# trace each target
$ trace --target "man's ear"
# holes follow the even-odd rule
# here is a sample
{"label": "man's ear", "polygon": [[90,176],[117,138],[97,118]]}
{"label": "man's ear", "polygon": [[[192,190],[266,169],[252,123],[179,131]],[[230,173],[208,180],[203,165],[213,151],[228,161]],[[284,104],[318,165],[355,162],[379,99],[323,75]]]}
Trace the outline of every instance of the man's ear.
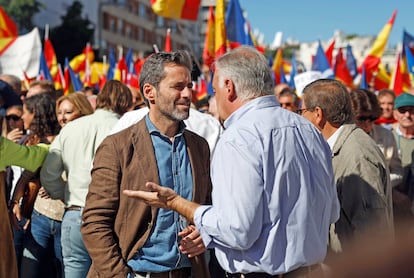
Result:
{"label": "man's ear", "polygon": [[318,106],[316,106],[314,110],[315,114],[315,121],[318,126],[322,129],[323,129],[326,123],[326,118],[324,117],[324,113],[322,109]]}
{"label": "man's ear", "polygon": [[149,103],[154,103],[156,90],[154,86],[150,84],[146,83],[143,87],[143,93],[144,97],[148,100]]}
{"label": "man's ear", "polygon": [[235,101],[237,99],[237,95],[236,95],[234,83],[229,79],[228,79],[224,82],[227,92],[227,99],[231,102]]}

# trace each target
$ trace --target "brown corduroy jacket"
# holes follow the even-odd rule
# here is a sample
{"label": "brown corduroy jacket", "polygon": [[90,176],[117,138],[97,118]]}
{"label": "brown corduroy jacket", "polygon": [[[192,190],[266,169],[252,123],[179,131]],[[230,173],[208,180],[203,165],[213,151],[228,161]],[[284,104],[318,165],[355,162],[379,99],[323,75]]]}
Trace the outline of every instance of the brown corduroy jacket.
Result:
{"label": "brown corduroy jacket", "polygon": [[[146,190],[145,183],[149,181],[159,183],[159,179],[155,155],[150,135],[146,127],[145,118],[139,122],[127,129],[106,138],[99,147],[97,151],[92,172],[92,179],[89,189],[83,214],[83,224],[81,229],[84,241],[92,260],[92,265],[89,272],[88,277],[120,277],[124,278],[132,271],[126,264],[142,246],[148,238],[155,222],[158,209],[149,207],[142,201],[128,197],[122,193],[124,189],[137,190]],[[184,136],[193,173],[193,201],[202,204],[211,204],[210,155],[208,144],[203,138],[185,129]],[[200,255],[191,260],[192,265],[193,277],[210,277],[204,256]]]}

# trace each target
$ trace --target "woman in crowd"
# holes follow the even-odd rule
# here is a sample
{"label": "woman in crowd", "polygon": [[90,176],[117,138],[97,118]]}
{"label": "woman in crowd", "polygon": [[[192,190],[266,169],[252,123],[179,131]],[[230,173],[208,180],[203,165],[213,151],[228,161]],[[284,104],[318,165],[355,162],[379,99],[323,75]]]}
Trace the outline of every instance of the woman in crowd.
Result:
{"label": "woman in crowd", "polygon": [[56,101],[57,119],[62,128],[67,123],[82,116],[92,114],[94,110],[93,109],[85,94],[82,92],[77,92],[62,96]]}
{"label": "woman in crowd", "polygon": [[[38,173],[28,173],[24,170],[14,190],[11,205],[11,220],[14,227],[15,237],[15,244],[18,261],[21,248],[23,248],[23,255],[21,263],[18,267],[20,268],[21,277],[46,277],[39,272],[51,268],[39,266],[49,255],[52,244],[54,244],[56,257],[61,260],[60,239],[60,221],[64,208],[62,202],[48,199],[44,195],[44,190],[39,189],[40,185]],[[51,143],[60,130],[56,115],[55,102],[52,97],[47,94],[39,94],[24,100],[22,117],[27,134],[21,138],[20,143],[27,146],[35,145],[40,143],[49,144]],[[29,197],[26,200],[34,200],[30,203],[24,202],[23,196]],[[31,209],[34,201],[34,210]],[[30,191],[32,194],[27,195]]]}
{"label": "woman in crowd", "polygon": [[[22,266],[22,272],[22,277],[45,277],[41,273],[35,270],[39,267],[39,260],[46,257],[51,255],[46,253],[51,246],[52,241],[54,245],[55,255],[59,262],[57,270],[52,276],[56,273],[58,277],[63,273],[62,268],[62,255],[60,239],[61,223],[64,211],[64,203],[60,200],[54,200],[50,199],[45,190],[41,188],[35,204],[32,216],[32,235],[36,219],[39,220],[39,236],[37,241],[35,235],[32,237],[36,240],[30,245],[26,245]],[[89,102],[84,94],[80,92],[76,92],[65,96],[61,96],[56,102],[56,119],[61,127],[65,126],[69,122],[82,116],[92,114],[93,110]],[[29,255],[33,249],[39,249],[37,245],[41,245],[42,252],[39,253],[38,260],[33,261]],[[39,206],[39,203],[47,203],[48,207]],[[49,243],[49,248],[45,247]],[[27,257],[25,253],[29,253]],[[51,226],[55,228],[50,229]]]}
{"label": "woman in crowd", "polygon": [[355,122],[358,126],[371,136],[383,153],[390,172],[390,178],[393,189],[392,193],[393,199],[394,222],[397,222],[403,219],[406,215],[406,210],[409,209],[409,200],[396,189],[396,187],[402,182],[403,172],[401,161],[399,157],[397,145],[394,137],[391,131],[380,125],[374,123],[381,115],[381,107],[375,94],[370,91],[362,89],[355,89],[350,92],[352,103]]}

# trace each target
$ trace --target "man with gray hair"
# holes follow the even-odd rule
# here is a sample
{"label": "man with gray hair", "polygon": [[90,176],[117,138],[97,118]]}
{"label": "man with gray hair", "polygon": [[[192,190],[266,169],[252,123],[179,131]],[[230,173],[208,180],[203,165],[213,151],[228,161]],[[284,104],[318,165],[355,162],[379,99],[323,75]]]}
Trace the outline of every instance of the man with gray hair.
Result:
{"label": "man with gray hair", "polygon": [[[321,269],[318,263],[323,261],[326,254],[329,226],[337,220],[339,215],[339,206],[333,179],[333,174],[329,148],[322,136],[313,125],[296,114],[281,108],[273,94],[273,79],[265,57],[252,47],[240,47],[223,55],[216,61],[213,82],[219,116],[225,129],[213,154],[211,174],[213,189],[212,195],[213,205],[203,206],[186,200],[169,188],[149,181],[146,190],[135,191],[129,190],[123,192],[129,196],[143,199],[151,205],[174,210],[195,223],[207,248],[215,248],[217,259],[227,273],[227,277],[277,277],[281,274],[291,277],[299,277]],[[184,245],[182,250],[192,256],[197,254]],[[191,246],[191,239],[185,237],[183,241]]]}
{"label": "man with gray hair", "polygon": [[380,233],[384,233],[385,237],[391,238],[393,227],[393,221],[390,178],[388,168],[382,153],[370,136],[354,124],[350,94],[342,83],[336,80],[328,79],[320,79],[309,84],[303,89],[301,114],[319,129],[331,148],[332,152],[332,160],[339,200],[341,205],[340,218],[331,228],[330,235],[330,247],[335,252],[343,251],[349,245],[350,241],[367,232],[373,232],[373,228]]}

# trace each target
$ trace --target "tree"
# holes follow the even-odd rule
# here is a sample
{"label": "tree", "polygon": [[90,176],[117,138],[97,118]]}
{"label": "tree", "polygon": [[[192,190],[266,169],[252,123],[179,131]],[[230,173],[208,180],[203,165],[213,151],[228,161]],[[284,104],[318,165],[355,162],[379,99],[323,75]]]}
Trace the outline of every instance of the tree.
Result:
{"label": "tree", "polygon": [[70,59],[82,52],[88,42],[91,42],[94,32],[94,28],[88,18],[82,18],[82,13],[83,5],[78,1],[74,1],[67,11],[67,14],[61,17],[62,23],[61,25],[51,29],[50,34],[50,39],[54,46],[59,63],[64,64],[64,60],[66,57]]}
{"label": "tree", "polygon": [[32,30],[34,26],[32,22],[32,17],[42,9],[43,9],[45,5],[35,0],[12,0],[14,1],[6,0],[0,0],[0,4],[6,11],[15,21],[18,26],[19,30],[25,32]]}

